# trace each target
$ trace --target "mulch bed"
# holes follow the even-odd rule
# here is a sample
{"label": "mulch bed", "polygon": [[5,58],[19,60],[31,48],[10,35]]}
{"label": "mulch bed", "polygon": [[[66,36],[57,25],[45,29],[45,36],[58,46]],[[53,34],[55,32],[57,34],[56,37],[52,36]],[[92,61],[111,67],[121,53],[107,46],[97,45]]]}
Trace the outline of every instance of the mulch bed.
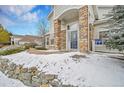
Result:
{"label": "mulch bed", "polygon": [[110,56],[110,58],[121,59],[119,60],[124,60],[124,56]]}
{"label": "mulch bed", "polygon": [[78,59],[82,58],[86,58],[86,55],[77,55],[77,54],[70,57]]}

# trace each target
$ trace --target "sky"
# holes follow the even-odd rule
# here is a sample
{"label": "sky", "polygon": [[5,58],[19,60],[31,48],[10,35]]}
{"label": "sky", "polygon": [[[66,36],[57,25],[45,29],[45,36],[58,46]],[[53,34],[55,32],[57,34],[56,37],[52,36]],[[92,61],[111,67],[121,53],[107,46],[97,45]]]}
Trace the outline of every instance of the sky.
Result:
{"label": "sky", "polygon": [[52,7],[48,5],[0,5],[0,24],[2,24],[7,30],[13,34],[20,35],[38,35],[38,31],[39,31],[38,27],[40,20],[46,21],[44,22],[48,24],[48,22],[47,18],[48,14],[52,11]]}

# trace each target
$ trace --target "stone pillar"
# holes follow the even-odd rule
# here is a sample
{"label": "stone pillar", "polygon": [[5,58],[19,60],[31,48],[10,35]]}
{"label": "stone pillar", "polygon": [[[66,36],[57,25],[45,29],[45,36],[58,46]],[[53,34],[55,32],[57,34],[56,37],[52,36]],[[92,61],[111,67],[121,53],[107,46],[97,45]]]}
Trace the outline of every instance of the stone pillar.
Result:
{"label": "stone pillar", "polygon": [[79,42],[80,52],[88,52],[88,6],[86,5],[87,6],[83,6],[83,7],[79,9]]}
{"label": "stone pillar", "polygon": [[54,21],[54,25],[55,37],[55,49],[60,50],[61,48],[61,40],[60,36],[61,30],[61,21],[57,19],[55,20]]}
{"label": "stone pillar", "polygon": [[61,50],[66,50],[66,30],[62,30],[64,31],[61,31],[60,35],[61,37],[60,36],[61,40]]}

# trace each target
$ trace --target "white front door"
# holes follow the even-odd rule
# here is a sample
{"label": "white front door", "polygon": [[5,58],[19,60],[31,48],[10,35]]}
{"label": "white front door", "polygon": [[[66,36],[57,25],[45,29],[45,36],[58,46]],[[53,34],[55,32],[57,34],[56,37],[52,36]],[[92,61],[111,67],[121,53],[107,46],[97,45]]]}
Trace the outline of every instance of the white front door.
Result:
{"label": "white front door", "polygon": [[77,50],[78,46],[78,42],[77,39],[78,41],[77,36],[77,31],[71,31],[70,34],[69,39],[70,37],[70,43],[69,41],[70,45],[70,50]]}
{"label": "white front door", "polygon": [[71,24],[69,25],[69,29],[67,31],[67,49],[71,51],[77,51],[78,49],[78,27],[77,23],[75,24]]}

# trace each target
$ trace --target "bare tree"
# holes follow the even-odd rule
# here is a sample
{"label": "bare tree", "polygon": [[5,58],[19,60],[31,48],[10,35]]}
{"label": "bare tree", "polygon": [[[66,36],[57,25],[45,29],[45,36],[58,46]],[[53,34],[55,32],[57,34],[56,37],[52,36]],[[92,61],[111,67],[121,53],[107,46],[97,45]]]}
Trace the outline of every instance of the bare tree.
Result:
{"label": "bare tree", "polygon": [[41,39],[43,43],[43,47],[45,48],[45,35],[47,31],[47,24],[43,19],[39,21],[38,24],[38,33],[41,37]]}

